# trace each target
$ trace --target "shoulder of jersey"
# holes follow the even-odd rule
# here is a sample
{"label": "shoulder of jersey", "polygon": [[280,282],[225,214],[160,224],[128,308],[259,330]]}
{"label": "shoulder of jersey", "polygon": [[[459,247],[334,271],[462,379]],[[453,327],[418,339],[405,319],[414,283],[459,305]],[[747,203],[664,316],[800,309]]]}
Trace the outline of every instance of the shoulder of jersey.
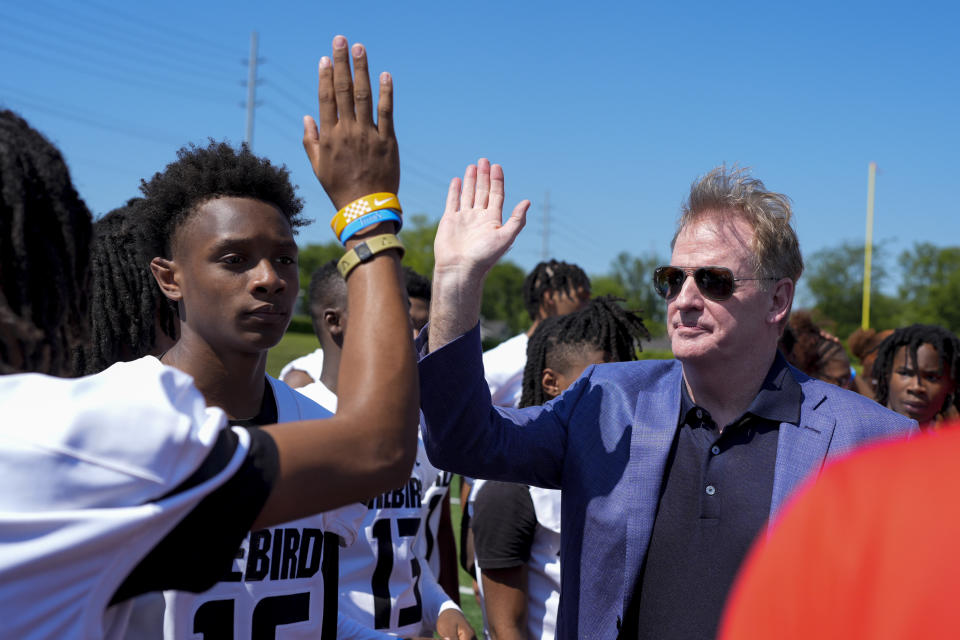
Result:
{"label": "shoulder of jersey", "polygon": [[0,500],[0,509],[28,511],[138,505],[168,493],[188,477],[206,457],[227,422],[222,411],[208,408],[189,375],[161,364],[156,358],[148,357],[136,361],[116,364],[101,373],[77,379],[63,379],[33,373],[0,377],[0,406],[4,406],[4,418],[0,433],[0,468],[7,484]]}

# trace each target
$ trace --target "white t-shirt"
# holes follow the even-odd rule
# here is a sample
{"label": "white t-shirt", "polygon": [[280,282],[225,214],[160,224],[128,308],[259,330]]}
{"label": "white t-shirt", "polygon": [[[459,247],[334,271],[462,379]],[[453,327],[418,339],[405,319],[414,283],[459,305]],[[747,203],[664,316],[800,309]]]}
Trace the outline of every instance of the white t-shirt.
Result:
{"label": "white t-shirt", "polygon": [[[368,629],[400,636],[431,635],[440,613],[449,608],[459,609],[440,587],[424,555],[427,545],[423,540],[430,511],[424,498],[428,488],[436,484],[441,472],[430,463],[420,440],[415,465],[406,484],[402,487],[375,497],[368,502],[365,516],[356,543],[341,550],[340,558],[340,614]],[[304,394],[332,410],[336,409],[336,397],[323,383],[317,382],[300,389]],[[354,638],[362,637],[346,632],[342,624],[339,638]]]}
{"label": "white t-shirt", "polygon": [[227,423],[222,410],[208,407],[189,376],[148,357],[133,362],[119,363],[96,375],[75,379],[62,379],[36,374],[0,376],[0,406],[4,407],[0,434],[0,477],[5,485],[0,495],[0,614],[4,638],[122,638],[133,601],[107,607],[114,593],[143,558],[207,495],[237,472],[249,450],[250,436],[245,429],[234,429],[239,443],[227,465],[213,477],[182,492],[173,492],[204,462]]}
{"label": "white t-shirt", "polygon": [[290,362],[282,368],[279,377],[282,380],[291,370],[296,369],[306,372],[309,376],[315,380],[319,380],[322,372],[323,362],[323,352],[321,348],[317,348],[313,352],[295,359]]}
{"label": "white t-shirt", "polygon": [[[485,377],[492,397],[496,395],[503,385],[513,381],[515,389],[511,397],[515,395],[518,402],[522,385],[515,383],[522,382],[522,376],[526,361],[526,353],[529,339],[524,332],[513,337],[484,353],[482,357]],[[511,402],[507,398],[498,403],[507,406],[515,406],[517,402]]]}
{"label": "white t-shirt", "polygon": [[[230,571],[212,588],[200,594],[178,591],[165,591],[164,636],[169,639],[202,638],[209,634],[219,637],[233,629],[232,638],[274,637],[279,640],[308,639],[333,636],[336,625],[337,595],[337,566],[340,547],[354,543],[359,525],[366,514],[366,506],[359,503],[249,533],[241,545]],[[331,412],[279,381],[268,377],[277,405],[278,423],[330,417]]]}

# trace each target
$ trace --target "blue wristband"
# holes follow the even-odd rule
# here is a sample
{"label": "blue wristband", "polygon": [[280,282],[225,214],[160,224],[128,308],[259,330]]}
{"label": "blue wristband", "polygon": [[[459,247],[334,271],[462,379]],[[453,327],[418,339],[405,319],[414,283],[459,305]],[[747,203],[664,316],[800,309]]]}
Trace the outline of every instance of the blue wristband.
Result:
{"label": "blue wristband", "polygon": [[370,212],[363,215],[347,225],[342,231],[339,239],[342,244],[346,243],[350,237],[365,228],[384,221],[393,221],[397,223],[397,227],[396,232],[399,232],[402,226],[402,219],[394,209],[383,209]]}

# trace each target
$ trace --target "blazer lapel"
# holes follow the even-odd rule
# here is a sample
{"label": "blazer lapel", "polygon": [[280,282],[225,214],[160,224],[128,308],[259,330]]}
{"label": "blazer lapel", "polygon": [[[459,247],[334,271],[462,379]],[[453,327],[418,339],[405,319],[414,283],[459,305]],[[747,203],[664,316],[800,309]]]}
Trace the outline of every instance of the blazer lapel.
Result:
{"label": "blazer lapel", "polygon": [[654,387],[646,388],[638,394],[631,439],[630,463],[627,468],[626,485],[630,491],[625,507],[627,514],[626,558],[624,567],[623,610],[627,610],[630,597],[634,592],[640,567],[647,551],[657,510],[667,457],[676,431],[680,408],[681,366],[677,363],[669,373],[658,377]]}
{"label": "blazer lapel", "polygon": [[812,385],[803,385],[804,397],[801,407],[800,424],[782,423],[779,432],[773,491],[770,510],[771,521],[789,497],[807,477],[819,472],[826,458],[834,432],[836,420],[824,407],[828,400],[821,392],[809,397]]}

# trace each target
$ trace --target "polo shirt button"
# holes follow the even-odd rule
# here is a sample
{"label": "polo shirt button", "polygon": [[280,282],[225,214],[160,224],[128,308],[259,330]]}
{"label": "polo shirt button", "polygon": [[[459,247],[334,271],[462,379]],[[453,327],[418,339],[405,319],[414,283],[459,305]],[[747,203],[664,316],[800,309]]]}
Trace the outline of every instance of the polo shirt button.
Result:
{"label": "polo shirt button", "polygon": [[711,496],[715,494],[716,490],[714,486],[710,485],[708,485],[705,490],[707,495]]}
{"label": "polo shirt button", "polygon": [[720,449],[718,446],[714,445],[711,449],[711,453],[715,455],[717,455],[720,453]]}
{"label": "polo shirt button", "polygon": [[702,418],[702,412],[699,408],[696,412],[697,419]]}

